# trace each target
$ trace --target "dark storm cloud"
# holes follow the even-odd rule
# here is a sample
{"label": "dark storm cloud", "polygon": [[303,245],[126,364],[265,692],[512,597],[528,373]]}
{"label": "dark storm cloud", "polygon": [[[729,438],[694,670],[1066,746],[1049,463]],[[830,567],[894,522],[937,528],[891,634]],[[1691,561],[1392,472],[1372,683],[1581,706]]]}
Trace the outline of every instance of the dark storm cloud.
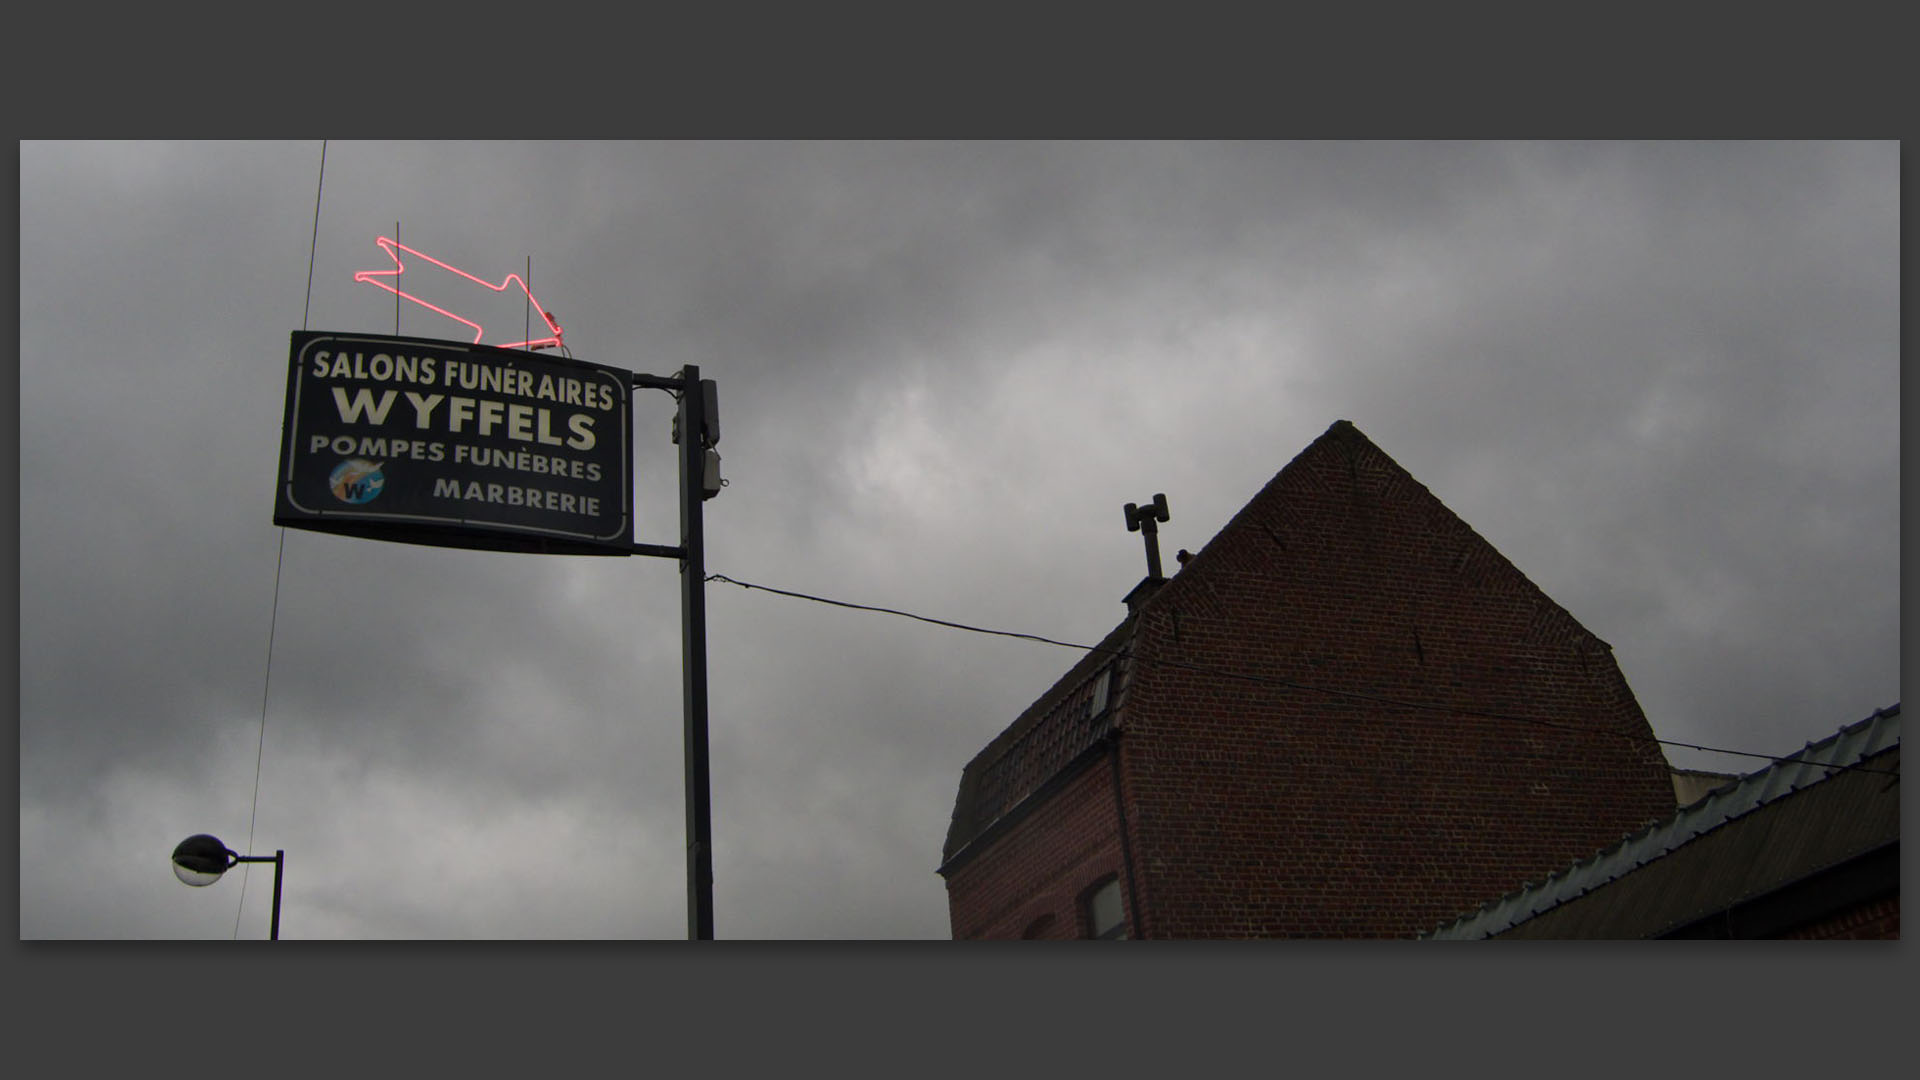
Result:
{"label": "dark storm cloud", "polygon": [[[662,375],[694,362],[719,383],[727,491],[707,506],[709,568],[742,580],[1088,643],[1112,627],[1145,565],[1119,505],[1169,493],[1163,550],[1197,549],[1332,419],[1348,417],[1614,649],[1659,735],[1782,753],[1897,698],[1897,152],[1883,144],[329,144],[318,236],[312,231],[319,144],[28,144],[22,148],[22,936],[226,936],[238,888],[185,891],[164,873],[163,852],[194,830],[244,843],[259,756],[258,842],[302,860],[287,933],[331,937],[678,937],[684,932],[678,582],[669,560],[561,559],[423,548],[288,531],[269,523],[288,333],[310,317],[313,329],[393,332],[395,299],[351,277],[386,265],[381,234],[495,280],[527,269],[578,358]],[[937,861],[961,766],[1069,665],[1075,653],[710,584],[716,904],[721,937],[927,937],[947,932]],[[667,397],[639,392],[634,427],[638,539],[678,542]],[[446,334],[444,319],[400,305],[401,334]],[[249,889],[243,936],[264,919],[261,874]],[[1675,763],[1741,770],[1756,762],[1673,753]],[[274,657],[264,742],[260,730],[269,626]]]}

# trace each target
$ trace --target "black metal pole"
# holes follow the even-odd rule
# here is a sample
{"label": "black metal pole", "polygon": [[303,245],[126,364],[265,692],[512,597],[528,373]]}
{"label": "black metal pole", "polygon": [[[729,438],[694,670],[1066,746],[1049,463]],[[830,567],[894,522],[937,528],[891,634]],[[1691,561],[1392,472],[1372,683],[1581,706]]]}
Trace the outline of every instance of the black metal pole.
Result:
{"label": "black metal pole", "polygon": [[704,548],[702,513],[705,463],[704,433],[707,421],[698,367],[689,363],[681,373],[679,412],[681,490],[685,779],[688,886],[688,940],[710,940],[714,938],[710,806]]}
{"label": "black metal pole", "polygon": [[274,863],[274,880],[270,927],[270,940],[279,940],[279,931],[282,889],[282,875],[284,863],[284,849],[278,849],[274,856],[242,856],[228,850],[227,855],[231,865],[242,863]]}
{"label": "black metal pole", "polygon": [[274,857],[274,881],[270,928],[270,940],[279,940],[279,935],[282,888],[282,876],[284,861],[284,849],[278,849]]}

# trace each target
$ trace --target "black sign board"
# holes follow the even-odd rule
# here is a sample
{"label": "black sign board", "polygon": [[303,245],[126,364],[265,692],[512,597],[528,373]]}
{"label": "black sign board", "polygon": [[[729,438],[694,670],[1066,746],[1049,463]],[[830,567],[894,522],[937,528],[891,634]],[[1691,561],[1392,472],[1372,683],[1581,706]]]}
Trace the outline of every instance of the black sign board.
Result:
{"label": "black sign board", "polygon": [[632,552],[630,462],[631,372],[560,357],[431,339],[301,331],[292,334],[275,524],[401,542],[507,551],[621,555]]}

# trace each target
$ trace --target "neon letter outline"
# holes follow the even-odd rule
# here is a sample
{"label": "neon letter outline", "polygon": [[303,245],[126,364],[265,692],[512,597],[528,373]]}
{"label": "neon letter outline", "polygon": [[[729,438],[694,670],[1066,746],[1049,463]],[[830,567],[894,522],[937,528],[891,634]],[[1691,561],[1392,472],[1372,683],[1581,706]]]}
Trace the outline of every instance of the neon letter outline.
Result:
{"label": "neon letter outline", "polygon": [[358,271],[353,276],[354,282],[370,284],[473,328],[474,332],[473,344],[480,344],[484,331],[481,325],[403,291],[388,279],[395,281],[407,270],[397,252],[404,252],[496,292],[503,292],[511,285],[518,285],[539,317],[551,332],[551,336],[534,338],[524,341],[493,346],[498,348],[534,350],[552,347],[563,347],[563,333],[560,326],[532,294],[525,281],[517,274],[509,274],[500,284],[495,285],[387,237],[379,235],[374,242],[393,260],[394,270]]}

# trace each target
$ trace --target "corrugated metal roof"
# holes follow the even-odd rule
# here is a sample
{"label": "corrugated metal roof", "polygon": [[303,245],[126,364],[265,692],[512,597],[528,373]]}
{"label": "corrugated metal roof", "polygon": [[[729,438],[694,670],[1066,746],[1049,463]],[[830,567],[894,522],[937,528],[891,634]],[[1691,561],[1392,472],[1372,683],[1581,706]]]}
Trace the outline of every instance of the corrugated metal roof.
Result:
{"label": "corrugated metal roof", "polygon": [[1478,939],[1491,937],[1598,888],[1722,826],[1786,796],[1847,772],[1845,768],[1900,744],[1900,706],[1896,703],[1782,760],[1720,788],[1661,823],[1627,837],[1593,857],[1554,874],[1422,936],[1431,939]]}

